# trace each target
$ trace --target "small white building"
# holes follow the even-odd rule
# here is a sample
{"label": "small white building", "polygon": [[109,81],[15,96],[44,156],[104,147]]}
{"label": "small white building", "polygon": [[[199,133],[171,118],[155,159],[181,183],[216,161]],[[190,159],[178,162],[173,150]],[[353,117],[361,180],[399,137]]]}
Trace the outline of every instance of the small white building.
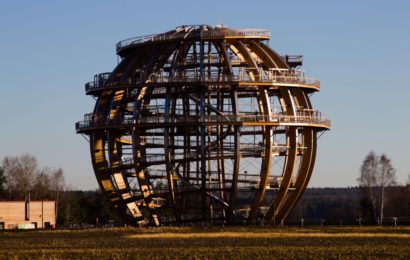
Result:
{"label": "small white building", "polygon": [[53,228],[55,227],[56,222],[55,201],[0,201],[0,229],[20,229]]}

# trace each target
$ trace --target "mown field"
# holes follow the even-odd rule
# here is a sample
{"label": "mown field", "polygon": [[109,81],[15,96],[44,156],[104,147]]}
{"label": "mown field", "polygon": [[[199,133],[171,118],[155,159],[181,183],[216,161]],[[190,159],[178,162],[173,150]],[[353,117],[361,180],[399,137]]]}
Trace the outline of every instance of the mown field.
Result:
{"label": "mown field", "polygon": [[346,259],[375,258],[384,259],[389,258],[410,259],[410,227],[339,227],[285,228],[254,227],[168,228],[117,228],[84,230],[0,232],[0,256],[4,259],[31,259],[36,258],[51,259],[137,259],[141,258],[158,259],[268,259],[276,258],[285,259],[301,258],[306,259],[330,259],[341,258]]}

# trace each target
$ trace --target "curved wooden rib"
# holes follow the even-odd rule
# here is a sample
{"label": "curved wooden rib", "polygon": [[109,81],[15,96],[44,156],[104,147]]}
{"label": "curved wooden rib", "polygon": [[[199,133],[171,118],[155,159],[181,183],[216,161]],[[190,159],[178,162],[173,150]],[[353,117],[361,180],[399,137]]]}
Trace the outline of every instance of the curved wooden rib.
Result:
{"label": "curved wooden rib", "polygon": [[274,223],[283,223],[287,216],[291,211],[301,197],[308,183],[310,177],[313,170],[316,148],[316,135],[315,130],[309,129],[303,129],[303,145],[308,147],[302,156],[302,162],[294,185],[295,191],[288,196],[283,204],[282,208],[275,217]]}
{"label": "curved wooden rib", "polygon": [[[141,132],[137,125],[132,129],[134,168],[136,172],[136,177],[139,187],[142,196],[146,207],[147,217],[151,220],[153,225],[157,226],[161,225],[159,216],[155,207],[155,204],[152,198],[150,188],[151,184],[149,178],[147,178],[145,169],[142,166],[142,160],[145,156],[144,151],[144,141],[141,137]],[[147,97],[151,90],[147,90],[146,85],[137,90],[136,99],[135,97],[134,105],[133,118],[138,119],[141,112],[141,106],[148,105],[150,101]],[[147,64],[147,71],[150,71],[155,64],[156,59],[160,62],[164,60],[172,50],[173,46],[164,47],[161,45],[154,48],[150,48],[146,51],[151,51],[152,59]],[[131,71],[142,61],[139,59],[134,59],[130,64],[126,71]],[[148,78],[146,82],[150,82]]]}
{"label": "curved wooden rib", "polygon": [[[302,146],[307,148],[303,153],[294,186],[295,191],[289,195],[283,205],[283,209],[277,214],[274,223],[283,223],[287,216],[292,210],[303,194],[307,186],[310,177],[312,173],[315,159],[316,151],[316,137],[317,139],[316,131],[312,128],[304,128],[301,130],[302,138]],[[295,96],[295,100],[298,106],[306,109],[311,110],[312,108],[310,103],[305,93],[301,89],[293,90]]]}
{"label": "curved wooden rib", "polygon": [[[145,170],[141,163],[142,159],[145,155],[143,151],[144,141],[141,137],[137,126],[132,128],[132,141],[133,145],[132,147],[133,151],[134,163],[134,168],[136,172],[136,176],[138,184],[146,206],[149,217],[152,221],[155,226],[159,226],[161,223],[153,201],[151,196],[150,187],[150,183],[149,179],[145,175]],[[137,114],[140,114],[141,109],[140,105],[145,93],[146,87],[144,87],[138,90],[134,104],[134,110],[133,117],[138,118]]]}
{"label": "curved wooden rib", "polygon": [[[281,210],[281,208],[290,186],[293,178],[293,174],[296,162],[297,156],[297,150],[298,145],[297,140],[297,127],[288,127],[287,134],[287,146],[289,147],[288,154],[285,161],[284,168],[283,179],[280,185],[279,190],[276,194],[266,214],[265,218],[265,222],[271,224],[274,219],[275,215]],[[286,112],[287,115],[295,115],[295,110],[291,96],[288,89],[282,88],[281,91],[281,96],[287,106],[282,105],[282,109]]]}
{"label": "curved wooden rib", "polygon": [[[261,159],[262,161],[260,173],[260,178],[258,190],[257,190],[250,209],[247,220],[247,224],[251,224],[255,220],[257,212],[260,206],[262,200],[266,191],[271,165],[273,155],[272,146],[273,145],[272,138],[272,127],[264,125],[262,129],[263,133],[263,143],[264,151]],[[259,87],[258,95],[263,107],[262,114],[270,116],[271,112],[268,93],[263,87]],[[269,58],[264,51],[260,48],[258,44],[251,40],[252,51],[258,55],[267,65],[273,67],[277,67],[273,59]],[[254,62],[255,67],[258,65]]]}
{"label": "curved wooden rib", "polygon": [[274,61],[276,65],[277,63],[278,68],[283,68],[290,69],[290,68],[286,62],[282,59],[280,55],[266,45],[261,42],[260,45],[260,46]]}
{"label": "curved wooden rib", "polygon": [[[233,173],[232,177],[231,190],[229,199],[228,218],[228,222],[233,224],[235,220],[234,219],[233,213],[235,209],[236,200],[238,187],[237,187],[239,175],[240,157],[241,159],[240,150],[240,127],[235,125],[234,130],[234,144],[235,158],[233,164]],[[233,90],[230,94],[231,96],[232,110],[234,114],[237,114],[239,110],[238,103],[238,97],[237,92]],[[243,59],[247,62],[254,62],[249,55]],[[247,54],[246,49],[242,48],[242,51],[246,53],[241,55]],[[232,44],[231,49],[236,50]],[[243,46],[237,46],[240,48]]]}
{"label": "curved wooden rib", "polygon": [[[261,171],[260,175],[261,177],[258,191],[257,191],[249,213],[247,222],[251,223],[255,217],[261,201],[265,192],[269,174],[272,157],[272,146],[271,127],[263,126],[263,141],[265,149],[264,157],[262,159]],[[252,57],[250,50],[246,47],[244,43],[238,40],[235,45],[240,55],[236,56],[242,56],[245,62],[252,68],[256,68],[259,66],[256,62]],[[271,111],[267,93],[263,87],[259,87],[258,94],[258,101],[260,113],[262,115],[266,115],[270,116]],[[239,149],[236,149],[240,144],[235,144],[235,150],[238,154],[237,153],[238,162],[235,161],[234,170],[234,177],[237,177],[232,181],[232,185],[237,186],[237,178],[238,178],[240,152]],[[253,80],[259,76],[259,70],[249,71],[249,77]],[[238,114],[238,108],[235,109],[234,114]],[[233,199],[236,199],[236,189],[234,195]],[[235,200],[231,200],[231,203],[235,203]],[[240,139],[240,136],[237,137]]]}
{"label": "curved wooden rib", "polygon": [[[173,154],[173,150],[168,148],[173,144],[173,140],[172,133],[170,133],[171,129],[167,127],[164,131],[164,148],[167,176],[168,185],[168,189],[170,194],[171,202],[174,212],[175,217],[178,224],[180,223],[180,212],[178,211],[175,192],[174,181],[175,172],[173,161],[172,163]],[[169,116],[170,111],[171,107],[171,88],[167,88],[167,92],[165,102],[165,118]]]}

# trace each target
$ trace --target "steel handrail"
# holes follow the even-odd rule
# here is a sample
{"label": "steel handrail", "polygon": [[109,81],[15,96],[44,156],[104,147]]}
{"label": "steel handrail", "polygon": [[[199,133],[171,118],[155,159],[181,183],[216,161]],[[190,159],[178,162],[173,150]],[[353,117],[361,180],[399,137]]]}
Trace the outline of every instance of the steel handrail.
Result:
{"label": "steel handrail", "polygon": [[125,48],[133,46],[144,43],[169,40],[189,39],[197,37],[204,38],[212,38],[210,39],[225,37],[232,37],[236,36],[241,37],[253,37],[270,38],[270,31],[266,29],[229,29],[224,27],[216,28],[212,28],[208,30],[203,30],[198,33],[191,34],[187,34],[190,28],[196,29],[202,26],[187,26],[185,30],[180,31],[176,30],[176,31],[172,33],[156,34],[140,36],[129,38],[121,41],[116,44],[116,51],[118,52]]}
{"label": "steel handrail", "polygon": [[[212,74],[210,75],[206,74],[201,76],[199,75],[172,76],[166,75],[161,71],[152,73],[150,79],[151,83],[172,83],[195,82],[210,82],[215,83],[238,82],[244,82],[246,83],[255,82],[289,84],[301,84],[314,86],[319,89],[320,87],[320,81],[312,78],[305,77],[304,72],[299,70],[294,71],[274,69],[265,70],[258,68],[242,68],[238,75],[221,76]],[[139,77],[129,77],[117,82],[114,80],[111,84],[106,85],[109,74],[106,79],[98,79],[97,75],[101,75],[102,74],[97,74],[94,81],[89,82],[85,84],[86,93],[96,90],[101,90],[107,87],[111,87],[115,85],[121,86],[123,84],[128,85],[145,83],[144,77],[144,73],[140,73]]]}
{"label": "steel handrail", "polygon": [[162,116],[154,116],[139,118],[137,121],[130,117],[131,118],[104,120],[104,117],[96,115],[87,114],[84,121],[80,121],[76,123],[76,127],[77,131],[83,130],[88,128],[106,126],[131,126],[137,124],[162,124],[185,123],[249,123],[264,122],[268,123],[272,122],[282,124],[315,124],[322,125],[330,129],[330,120],[321,117],[320,112],[316,112],[309,115],[286,115],[278,114],[269,116],[267,115],[223,115],[225,116],[217,115],[195,116],[170,116],[166,117]]}

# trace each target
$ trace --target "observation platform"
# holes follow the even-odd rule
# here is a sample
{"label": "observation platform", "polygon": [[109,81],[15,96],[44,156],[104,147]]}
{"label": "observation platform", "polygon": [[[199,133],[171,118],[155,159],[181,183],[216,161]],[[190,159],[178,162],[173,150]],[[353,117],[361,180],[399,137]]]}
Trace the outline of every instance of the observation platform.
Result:
{"label": "observation platform", "polygon": [[[103,73],[95,75],[94,80],[85,84],[85,91],[87,95],[98,95],[99,92],[106,90],[111,90],[131,88],[137,88],[141,86],[160,86],[178,85],[182,86],[199,85],[223,85],[246,86],[282,86],[302,88],[315,92],[320,90],[320,81],[315,79],[305,77],[304,71],[297,70],[291,71],[287,70],[269,69],[267,70],[259,69],[244,68],[240,70],[238,75],[232,75],[226,76],[203,74],[205,75],[169,76],[164,74],[163,72],[151,73],[146,81],[143,73],[138,77],[132,77],[122,78],[121,75],[115,75],[116,78],[111,78],[111,73]],[[253,76],[249,76],[249,72],[252,72]]]}
{"label": "observation platform", "polygon": [[284,55],[286,56],[282,56],[282,57],[291,68],[295,68],[301,66],[302,66],[303,62],[303,55]]}
{"label": "observation platform", "polygon": [[310,116],[304,115],[289,116],[289,115],[278,114],[270,116],[258,115],[233,115],[189,116],[171,116],[167,117],[163,116],[149,116],[136,120],[131,117],[129,118],[107,120],[103,120],[103,117],[95,114],[85,114],[85,121],[80,121],[76,123],[76,129],[77,133],[82,133],[86,134],[95,130],[136,127],[149,129],[158,128],[184,126],[193,126],[226,125],[249,126],[300,126],[317,128],[320,130],[329,130],[331,125],[330,120],[322,118],[318,112]]}
{"label": "observation platform", "polygon": [[[310,95],[320,90],[320,81],[305,77],[304,71],[299,70],[304,58],[300,55],[280,55],[269,47],[270,31],[263,29],[233,29],[220,25],[182,25],[163,33],[131,38],[118,42],[116,48],[118,63],[113,71],[95,75],[94,80],[85,84],[86,94],[95,98],[96,104],[93,112],[84,116],[83,120],[76,123],[76,132],[88,136],[94,171],[100,186],[115,207],[129,216],[132,224],[157,226],[170,222],[180,225],[186,221],[194,225],[237,225],[242,219],[252,226],[261,220],[266,224],[282,223],[303,194],[312,173],[317,149],[317,138],[322,132],[330,129],[331,123],[314,110],[310,100]],[[242,191],[249,197],[244,205]],[[187,207],[179,208],[185,201]]]}
{"label": "observation platform", "polygon": [[184,25],[180,26],[177,26],[175,30],[160,34],[155,34],[130,38],[119,42],[116,45],[116,52],[120,55],[125,50],[133,47],[160,42],[169,42],[185,40],[205,40],[228,39],[233,39],[238,38],[242,39],[246,38],[266,40],[270,40],[270,31],[266,29],[234,29],[226,27],[222,25],[218,26],[202,25]]}

